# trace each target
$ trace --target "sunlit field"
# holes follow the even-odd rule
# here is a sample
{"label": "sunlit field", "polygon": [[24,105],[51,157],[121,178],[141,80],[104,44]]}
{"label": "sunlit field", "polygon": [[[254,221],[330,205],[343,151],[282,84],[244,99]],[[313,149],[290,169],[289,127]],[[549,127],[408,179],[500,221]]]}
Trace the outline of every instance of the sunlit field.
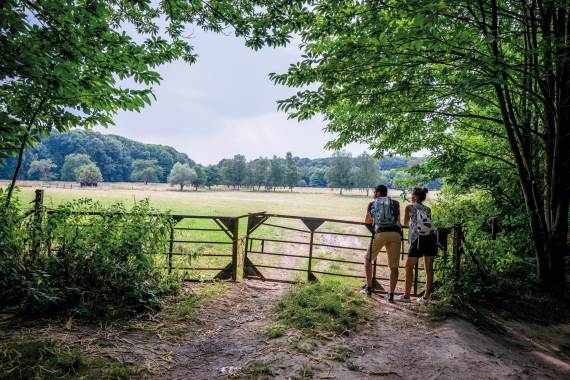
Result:
{"label": "sunlit field", "polygon": [[[105,184],[99,189],[68,188],[72,185],[68,182],[65,189],[62,183],[58,183],[58,187],[44,187],[38,182],[21,182],[19,197],[24,205],[32,200],[34,189],[43,187],[45,191],[44,204],[51,208],[72,199],[87,198],[98,200],[104,205],[120,202],[126,203],[149,198],[153,207],[176,214],[190,214],[232,216],[263,211],[274,213],[353,220],[363,220],[366,207],[372,196],[372,190],[367,198],[365,191],[358,190],[344,191],[342,197],[337,189],[303,188],[294,188],[292,193],[287,189],[281,189],[275,192],[242,190],[238,191],[229,190],[225,187],[215,189],[194,191],[191,187],[182,192],[165,184],[133,184],[121,183]],[[391,190],[389,195],[398,200],[401,191]]]}

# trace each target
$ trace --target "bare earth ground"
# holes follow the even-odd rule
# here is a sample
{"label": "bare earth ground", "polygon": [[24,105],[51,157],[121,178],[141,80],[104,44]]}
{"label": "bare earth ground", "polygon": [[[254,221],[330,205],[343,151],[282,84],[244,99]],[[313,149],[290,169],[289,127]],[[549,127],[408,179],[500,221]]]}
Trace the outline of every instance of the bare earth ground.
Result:
{"label": "bare earth ground", "polygon": [[[141,377],[157,379],[185,379],[270,378],[361,379],[374,378],[397,379],[517,379],[570,378],[570,325],[542,326],[500,321],[505,330],[498,334],[478,329],[468,321],[452,319],[442,322],[431,322],[426,318],[424,306],[405,304],[389,304],[375,294],[371,300],[371,320],[347,334],[330,338],[309,337],[296,330],[288,330],[283,337],[270,340],[264,332],[273,322],[272,306],[290,285],[256,281],[248,281],[229,285],[225,293],[201,305],[183,327],[176,330],[162,313],[150,321],[144,320],[132,322],[128,325],[88,326],[67,321],[15,325],[5,320],[0,322],[0,334],[22,335],[59,340],[63,344],[78,347],[87,352],[107,355],[143,368]],[[185,290],[190,291],[202,285],[195,284]]]}

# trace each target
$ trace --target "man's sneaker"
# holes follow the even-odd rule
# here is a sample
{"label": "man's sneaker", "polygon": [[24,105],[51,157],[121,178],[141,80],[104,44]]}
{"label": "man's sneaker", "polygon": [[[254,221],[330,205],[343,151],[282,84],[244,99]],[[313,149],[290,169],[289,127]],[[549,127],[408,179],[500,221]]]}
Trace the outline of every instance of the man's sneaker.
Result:
{"label": "man's sneaker", "polygon": [[372,293],[372,292],[371,288],[366,285],[362,288],[361,293],[366,295],[370,297]]}
{"label": "man's sneaker", "polygon": [[394,302],[394,294],[392,293],[387,293],[384,295],[384,299],[390,302]]}
{"label": "man's sneaker", "polygon": [[429,303],[429,299],[427,299],[422,296],[418,298],[417,302],[422,305],[427,305]]}
{"label": "man's sneaker", "polygon": [[410,297],[406,297],[406,296],[402,294],[402,295],[397,296],[395,299],[396,301],[401,302],[407,302],[407,303],[411,302]]}

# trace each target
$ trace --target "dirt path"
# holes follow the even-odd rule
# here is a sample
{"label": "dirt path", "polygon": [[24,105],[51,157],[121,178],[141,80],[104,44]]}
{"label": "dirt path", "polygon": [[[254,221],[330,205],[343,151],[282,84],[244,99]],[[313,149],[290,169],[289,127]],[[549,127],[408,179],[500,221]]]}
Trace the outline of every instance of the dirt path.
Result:
{"label": "dirt path", "polygon": [[264,332],[272,322],[272,307],[289,285],[256,281],[230,285],[224,294],[200,307],[179,331],[175,329],[159,314],[153,321],[136,321],[127,326],[78,326],[68,323],[49,322],[39,326],[22,326],[14,330],[14,325],[1,324],[1,333],[20,334],[60,340],[63,344],[79,346],[85,351],[110,356],[146,368],[143,377],[158,379],[183,379],[270,378],[359,379],[374,378],[397,379],[490,379],[510,378],[517,379],[568,378],[570,374],[570,325],[544,327],[512,323],[505,324],[505,330],[500,335],[482,331],[465,321],[452,319],[442,323],[427,322],[421,306],[388,303],[376,296],[372,300],[372,317],[369,322],[346,335],[328,339],[309,338],[294,330],[289,330],[284,337],[269,340]]}

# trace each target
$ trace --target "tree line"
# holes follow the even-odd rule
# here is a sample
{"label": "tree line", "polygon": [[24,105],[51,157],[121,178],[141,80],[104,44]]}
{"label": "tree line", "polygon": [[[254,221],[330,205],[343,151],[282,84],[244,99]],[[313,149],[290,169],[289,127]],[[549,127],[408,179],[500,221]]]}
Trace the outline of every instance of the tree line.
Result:
{"label": "tree line", "polygon": [[[393,188],[403,188],[408,186],[407,182],[416,180],[405,170],[424,161],[420,158],[408,157],[387,157],[377,161],[365,153],[356,157],[346,152],[337,152],[330,157],[313,159],[297,157],[288,152],[284,158],[275,156],[271,158],[259,157],[248,162],[244,156],[239,154],[230,159],[224,159],[214,165],[198,165],[185,154],[177,151],[173,147],[151,144],[145,144],[119,136],[81,130],[76,130],[66,133],[56,133],[45,139],[25,153],[19,179],[76,181],[85,184],[92,184],[103,181],[116,182],[172,183],[196,188],[223,185],[238,189],[245,186],[254,190],[274,190],[280,188],[307,187],[331,187],[340,189],[369,188],[378,183],[384,183]],[[0,167],[0,178],[11,178],[16,164],[16,157],[4,159]],[[431,189],[441,186],[441,181],[431,181]]]}

